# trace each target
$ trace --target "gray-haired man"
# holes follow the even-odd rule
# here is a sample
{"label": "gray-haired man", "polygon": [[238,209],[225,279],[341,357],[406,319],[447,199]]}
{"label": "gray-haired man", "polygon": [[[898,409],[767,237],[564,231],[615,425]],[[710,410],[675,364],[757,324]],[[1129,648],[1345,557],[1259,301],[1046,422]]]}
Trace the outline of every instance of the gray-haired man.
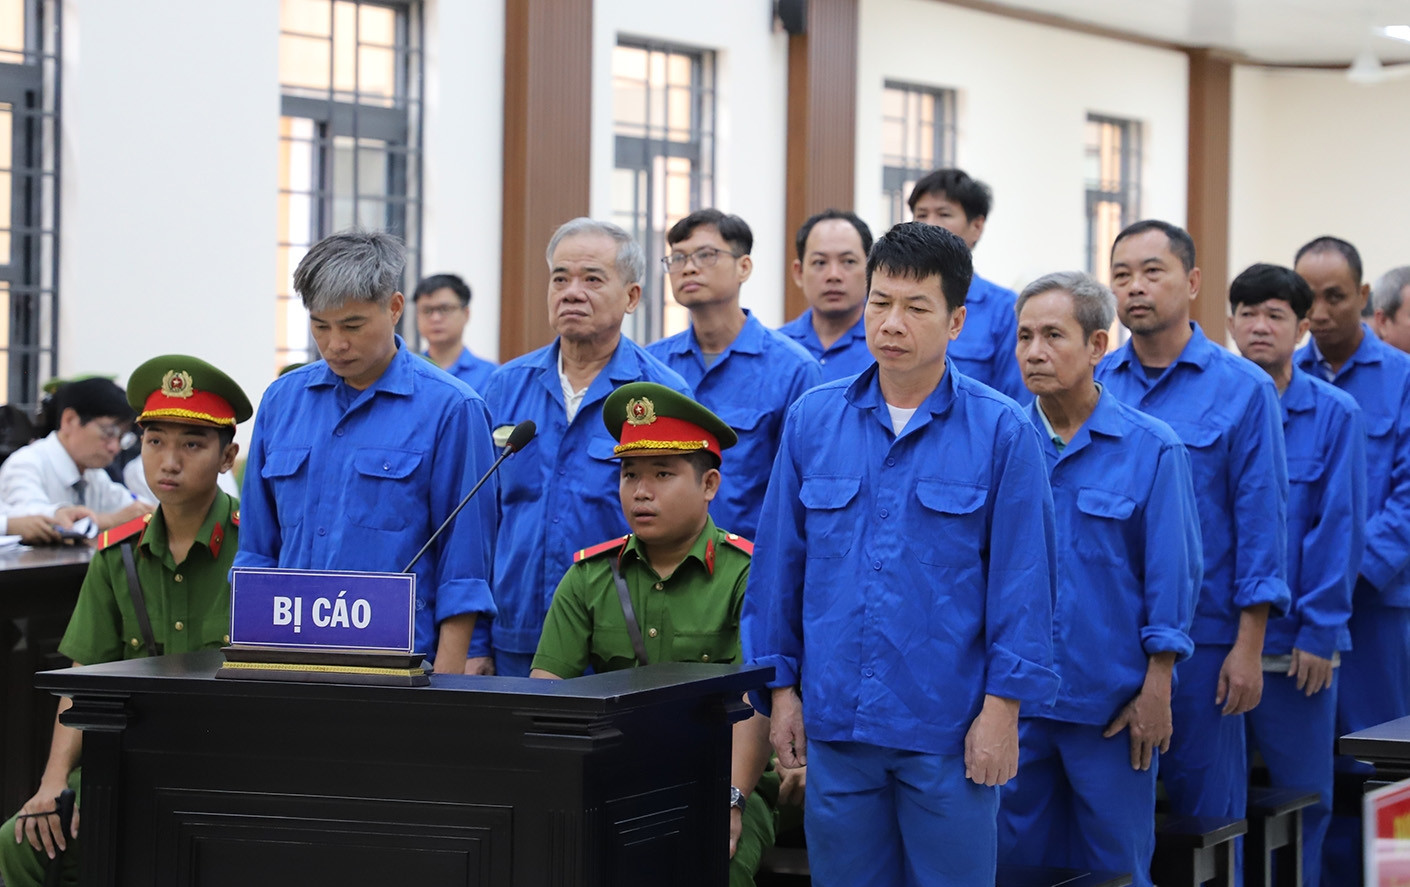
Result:
{"label": "gray-haired man", "polygon": [[[408,350],[395,330],[406,300],[399,289],[406,261],[399,240],[382,232],[350,232],[331,236],[313,246],[297,266],[293,283],[309,313],[313,336],[323,359],[282,375],[265,391],[255,423],[242,494],[242,534],[234,566],[393,572],[402,569],[494,460],[486,403],[473,390]],[[440,672],[463,672],[476,615],[494,615],[489,581],[496,514],[493,487],[471,501],[416,567],[416,643]]]}
{"label": "gray-haired man", "polygon": [[1387,271],[1375,284],[1372,291],[1372,304],[1374,308],[1373,327],[1378,337],[1386,343],[1403,352],[1410,352],[1410,309],[1405,308],[1406,296],[1410,294],[1410,266],[1400,266]]}
{"label": "gray-haired man", "polygon": [[641,247],[621,227],[581,217],[562,225],[551,238],[546,254],[550,272],[547,306],[555,340],[544,347],[500,366],[483,391],[497,429],[532,419],[538,428],[532,457],[506,462],[500,473],[500,531],[495,546],[494,591],[499,614],[494,623],[492,644],[487,632],[477,633],[470,669],[485,670],[492,650],[497,673],[527,677],[553,594],[579,547],[629,532],[620,506],[615,441],[601,420],[601,400],[626,382],[651,380],[691,396],[686,381],[621,334],[622,319],[638,307],[646,262]]}

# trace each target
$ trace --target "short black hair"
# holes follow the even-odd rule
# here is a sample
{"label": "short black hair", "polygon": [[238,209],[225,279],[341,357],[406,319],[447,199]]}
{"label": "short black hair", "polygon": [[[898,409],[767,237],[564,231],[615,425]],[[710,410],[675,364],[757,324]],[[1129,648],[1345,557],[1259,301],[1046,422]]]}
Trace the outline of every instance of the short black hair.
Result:
{"label": "short black hair", "polygon": [[1113,242],[1110,256],[1114,258],[1115,246],[1125,239],[1152,231],[1158,231],[1167,237],[1171,251],[1181,263],[1186,275],[1196,267],[1196,253],[1194,241],[1185,229],[1165,221],[1153,219],[1146,219],[1134,223],[1128,226],[1119,233]]}
{"label": "short black hair", "polygon": [[992,207],[992,191],[985,183],[971,177],[965,171],[955,168],[944,168],[932,172],[919,179],[913,187],[907,201],[913,214],[917,203],[922,197],[932,194],[941,194],[961,206],[968,222],[978,217],[987,219]]}
{"label": "short black hair", "polygon": [[718,470],[722,463],[721,458],[708,450],[699,450],[682,455],[682,457],[691,466],[695,473],[697,481],[701,480],[706,472],[713,469]]}
{"label": "short black hair", "polygon": [[444,288],[448,288],[452,290],[459,300],[461,307],[465,307],[469,305],[472,295],[470,287],[460,276],[449,273],[439,273],[423,278],[416,287],[412,298],[413,304],[423,296],[428,295]]}
{"label": "short black hair", "polygon": [[690,238],[696,229],[703,226],[714,226],[724,241],[739,255],[749,255],[752,249],[753,237],[750,227],[743,219],[736,215],[726,214],[715,208],[707,208],[693,212],[680,220],[670,228],[667,234],[667,241],[670,246]]}
{"label": "short black hair", "polygon": [[875,270],[880,270],[888,274],[918,281],[938,276],[948,309],[952,312],[963,305],[973,277],[972,256],[964,240],[946,229],[917,222],[906,222],[898,224],[876,241],[869,253],[866,268],[868,293]]}
{"label": "short black hair", "polygon": [[128,402],[124,390],[112,381],[101,377],[92,377],[64,384],[54,395],[54,427],[57,427],[65,410],[72,409],[76,412],[81,423],[85,424],[97,418],[110,417],[120,422],[130,422],[136,414]]}
{"label": "short black hair", "polygon": [[1280,299],[1288,302],[1297,318],[1303,320],[1310,309],[1314,296],[1310,286],[1290,268],[1266,263],[1257,263],[1244,270],[1230,283],[1229,298],[1231,309],[1244,305],[1257,305],[1272,299]]}
{"label": "short black hair", "polygon": [[1362,283],[1363,271],[1362,261],[1358,251],[1352,244],[1342,239],[1331,236],[1321,236],[1303,245],[1297,252],[1295,256],[1294,265],[1309,253],[1337,252],[1345,259],[1357,287]]}
{"label": "short black hair", "polygon": [[852,212],[830,208],[812,216],[803,223],[796,234],[795,243],[797,257],[800,262],[805,258],[807,240],[815,226],[821,222],[831,220],[845,221],[852,225],[860,237],[864,256],[869,253],[873,243],[873,235],[865,222]]}

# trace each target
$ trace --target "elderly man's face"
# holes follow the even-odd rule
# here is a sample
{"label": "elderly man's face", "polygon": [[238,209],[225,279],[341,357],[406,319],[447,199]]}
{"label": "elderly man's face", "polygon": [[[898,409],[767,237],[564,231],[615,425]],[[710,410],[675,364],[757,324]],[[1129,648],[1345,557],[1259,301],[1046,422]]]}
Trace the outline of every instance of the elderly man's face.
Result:
{"label": "elderly man's face", "polygon": [[1105,354],[1108,332],[1100,329],[1087,338],[1075,316],[1073,296],[1063,290],[1052,290],[1027,299],[1018,318],[1016,355],[1026,387],[1037,396],[1050,396],[1093,384],[1093,370]]}
{"label": "elderly man's face", "polygon": [[584,344],[612,340],[619,332],[624,316],[634,311],[640,300],[641,284],[625,282],[616,265],[618,246],[612,238],[604,234],[586,233],[565,237],[555,248],[550,265],[548,304],[551,325],[555,333],[567,341]]}
{"label": "elderly man's face", "polygon": [[1410,285],[1402,289],[1402,302],[1395,312],[1388,315],[1380,309],[1375,310],[1374,327],[1378,336],[1386,343],[1404,352],[1410,352],[1410,307],[1405,302],[1410,299]]}

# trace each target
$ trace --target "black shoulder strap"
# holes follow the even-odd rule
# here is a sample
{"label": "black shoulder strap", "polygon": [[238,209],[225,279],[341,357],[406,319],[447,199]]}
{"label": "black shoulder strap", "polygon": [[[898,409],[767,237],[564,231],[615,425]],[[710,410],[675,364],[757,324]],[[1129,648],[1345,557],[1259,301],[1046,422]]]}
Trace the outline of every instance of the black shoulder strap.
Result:
{"label": "black shoulder strap", "polygon": [[648,665],[649,661],[638,622],[630,599],[629,592],[626,582],[620,572],[615,558],[610,561],[610,567],[632,646],[637,659],[640,665]]}
{"label": "black shoulder strap", "polygon": [[145,600],[136,569],[132,552],[132,545],[130,541],[125,541],[119,544],[128,581],[129,593],[133,603],[138,624],[149,655],[162,655],[164,649],[155,640]]}

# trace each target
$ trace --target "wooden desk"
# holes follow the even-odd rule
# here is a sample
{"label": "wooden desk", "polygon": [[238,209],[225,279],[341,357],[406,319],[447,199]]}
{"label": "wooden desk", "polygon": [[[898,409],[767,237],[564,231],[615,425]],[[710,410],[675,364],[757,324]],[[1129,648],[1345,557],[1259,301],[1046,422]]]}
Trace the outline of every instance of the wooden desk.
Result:
{"label": "wooden desk", "polygon": [[1338,752],[1374,764],[1378,781],[1392,782],[1410,778],[1410,716],[1342,736],[1338,742]]}
{"label": "wooden desk", "polygon": [[208,651],[43,673],[36,684],[75,700],[63,723],[84,730],[82,884],[214,887],[327,884],[558,885],[662,884],[717,887],[726,882],[731,720],[748,710],[741,694],[766,684],[771,668],[670,663],[565,681],[438,674],[422,689],[216,680],[222,654]]}
{"label": "wooden desk", "polygon": [[34,673],[69,665],[56,651],[74,607],[93,549],[85,545],[0,550],[0,745],[4,751],[0,763],[0,820],[15,812],[36,790],[48,754],[56,702],[51,694],[34,690]]}

